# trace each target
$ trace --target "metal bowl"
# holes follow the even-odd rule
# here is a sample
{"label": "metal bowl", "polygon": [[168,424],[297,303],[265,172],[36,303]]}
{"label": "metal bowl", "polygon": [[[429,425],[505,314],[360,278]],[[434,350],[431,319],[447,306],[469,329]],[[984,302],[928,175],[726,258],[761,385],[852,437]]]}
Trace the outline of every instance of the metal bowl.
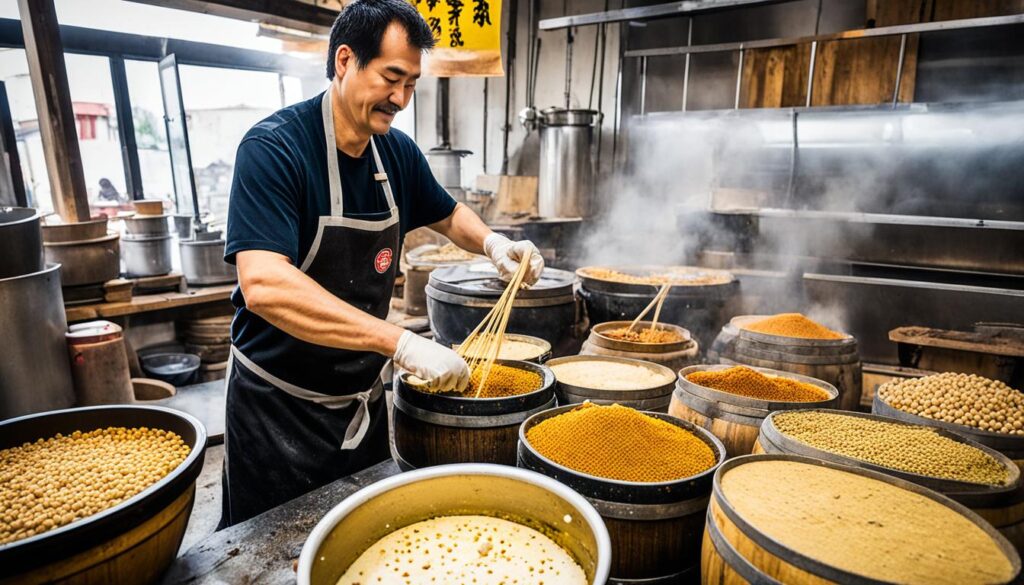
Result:
{"label": "metal bowl", "polygon": [[400,528],[431,518],[447,515],[476,515],[497,516],[514,520],[550,535],[571,554],[583,569],[590,583],[598,585],[606,582],[610,569],[611,544],[605,524],[594,508],[582,496],[563,484],[535,472],[499,465],[472,463],[432,467],[400,474],[373,484],[348,497],[326,514],[312,531],[303,548],[299,560],[297,580],[299,585],[335,585],[348,567],[368,548],[381,538]]}
{"label": "metal bowl", "polygon": [[[175,432],[192,448],[190,454],[177,468],[149,487],[119,504],[75,522],[37,535],[0,546],[0,582],[36,582],[41,580],[77,583],[104,583],[116,575],[125,583],[155,580],[174,559],[183,536],[196,480],[203,465],[207,436],[205,427],[194,417],[178,411],[157,406],[114,405],[60,410],[25,416],[0,422],[0,449],[13,447],[42,438],[115,426],[156,428]],[[169,518],[169,511],[184,501],[188,507]],[[153,533],[140,543],[139,532]]]}
{"label": "metal bowl", "polygon": [[140,357],[141,365],[144,371],[151,377],[171,384],[175,386],[184,386],[195,382],[201,362],[199,356],[186,353],[162,353]]}

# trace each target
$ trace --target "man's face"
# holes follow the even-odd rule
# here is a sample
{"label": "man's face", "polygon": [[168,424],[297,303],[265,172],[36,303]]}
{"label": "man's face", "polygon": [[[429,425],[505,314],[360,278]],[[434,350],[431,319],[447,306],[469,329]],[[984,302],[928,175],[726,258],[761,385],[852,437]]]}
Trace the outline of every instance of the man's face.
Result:
{"label": "man's face", "polygon": [[380,55],[361,68],[357,66],[355,57],[348,45],[341,45],[335,56],[336,75],[333,83],[341,98],[341,106],[357,131],[374,134],[387,134],[396,113],[407,106],[413,95],[416,82],[420,75],[421,51],[408,42],[405,30],[396,23],[391,23],[382,38]]}

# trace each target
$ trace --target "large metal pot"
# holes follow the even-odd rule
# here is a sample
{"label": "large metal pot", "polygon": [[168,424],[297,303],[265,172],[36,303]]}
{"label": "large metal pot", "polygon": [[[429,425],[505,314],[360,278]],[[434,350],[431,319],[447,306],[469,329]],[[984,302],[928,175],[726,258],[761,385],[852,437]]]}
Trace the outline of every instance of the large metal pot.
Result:
{"label": "large metal pot", "polygon": [[162,236],[170,234],[169,216],[165,215],[154,215],[150,216],[142,215],[135,216],[124,219],[127,233],[133,237],[142,236]]}
{"label": "large metal pot", "polygon": [[[119,234],[112,232],[97,238],[85,240],[55,241],[45,240],[43,244],[46,262],[61,264],[61,285],[66,287],[99,284],[117,278],[120,273],[119,259],[120,260]],[[48,232],[44,228],[44,240]]]}
{"label": "large metal pot", "polygon": [[189,285],[207,285],[231,283],[237,281],[237,273],[235,267],[224,261],[225,240],[220,239],[206,241],[198,240],[183,240],[179,242],[183,273]]}
{"label": "large metal pot", "polygon": [[592,213],[592,197],[594,190],[594,170],[593,151],[595,122],[600,119],[599,112],[592,110],[569,110],[558,108],[550,108],[540,112],[540,161],[538,191],[538,209],[540,217],[551,218],[586,217]]}
{"label": "large metal pot", "polygon": [[394,531],[417,522],[445,515],[482,515],[507,518],[555,531],[559,542],[581,565],[590,583],[598,585],[606,582],[611,564],[611,546],[607,529],[594,507],[579,494],[561,483],[537,473],[508,466],[476,463],[438,466],[400,474],[373,484],[348,497],[326,514],[313,530],[303,548],[299,559],[297,585],[333,585],[368,546]]}
{"label": "large metal pot", "polygon": [[0,420],[49,410],[70,407],[74,402],[73,386],[64,335],[67,327],[62,294],[59,264],[51,264],[44,271],[0,280],[0,315],[5,343],[3,359],[0,359]]}
{"label": "large metal pot", "polygon": [[161,236],[125,237],[122,241],[122,250],[125,266],[125,272],[128,277],[145,277],[166,275],[172,271],[172,236],[168,235]]}
{"label": "large metal pot", "polygon": [[34,208],[0,207],[0,240],[4,246],[4,252],[0,257],[0,279],[40,272],[44,267],[40,213]]}

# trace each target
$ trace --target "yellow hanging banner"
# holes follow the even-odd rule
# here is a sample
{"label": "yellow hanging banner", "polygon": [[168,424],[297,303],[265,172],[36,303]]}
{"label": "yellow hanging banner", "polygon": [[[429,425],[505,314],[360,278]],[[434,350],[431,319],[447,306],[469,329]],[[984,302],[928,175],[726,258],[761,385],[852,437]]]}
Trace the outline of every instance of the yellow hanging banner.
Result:
{"label": "yellow hanging banner", "polygon": [[409,0],[428,23],[436,40],[436,46],[428,55],[426,62],[426,73],[438,77],[478,76],[504,76],[501,55],[501,0]]}

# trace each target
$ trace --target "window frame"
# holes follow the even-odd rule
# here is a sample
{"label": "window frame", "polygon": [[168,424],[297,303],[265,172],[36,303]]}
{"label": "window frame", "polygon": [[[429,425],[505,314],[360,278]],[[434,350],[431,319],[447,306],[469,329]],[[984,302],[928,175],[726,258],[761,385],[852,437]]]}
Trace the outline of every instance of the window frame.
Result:
{"label": "window frame", "polygon": [[[60,34],[64,53],[106,57],[109,62],[118,122],[118,136],[124,164],[126,186],[135,201],[144,197],[137,142],[135,138],[129,90],[124,60],[159,62],[170,54],[175,56],[177,64],[251,71],[268,72],[295,77],[303,81],[321,78],[323,73],[319,62],[306,61],[292,56],[164,37],[155,37],[65,25],[60,25]],[[16,19],[0,18],[0,48],[26,49],[20,20]],[[163,114],[166,121],[166,109]]]}

